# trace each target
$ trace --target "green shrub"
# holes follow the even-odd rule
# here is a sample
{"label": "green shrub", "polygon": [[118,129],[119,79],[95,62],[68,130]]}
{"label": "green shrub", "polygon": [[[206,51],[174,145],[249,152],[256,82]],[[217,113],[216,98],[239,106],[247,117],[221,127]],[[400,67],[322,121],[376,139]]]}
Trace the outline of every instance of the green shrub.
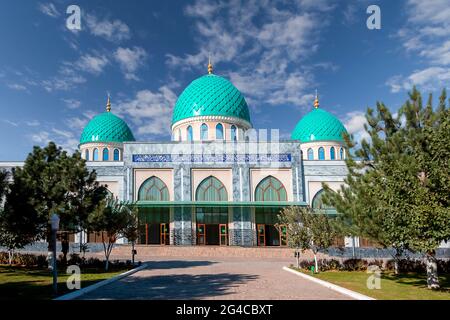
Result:
{"label": "green shrub", "polygon": [[75,253],[73,253],[69,255],[69,257],[68,262],[67,260],[68,265],[81,265],[83,263],[83,259],[81,258],[79,254]]}
{"label": "green shrub", "polygon": [[447,260],[438,260],[438,272],[444,273],[446,274],[450,274],[450,259],[445,259]]}
{"label": "green shrub", "polygon": [[[98,258],[93,257],[86,259],[87,260],[83,263],[83,267],[84,266],[90,267],[103,268],[105,264],[106,263]],[[114,263],[111,263],[111,267],[113,264]]]}
{"label": "green shrub", "polygon": [[8,264],[9,262],[8,253],[6,252],[0,252],[0,264]]}
{"label": "green shrub", "polygon": [[346,271],[366,271],[369,264],[367,260],[357,259],[348,259],[343,261],[341,268]]}
{"label": "green shrub", "polygon": [[[43,267],[47,266],[47,259],[45,255],[24,254],[20,253],[14,253],[12,263],[14,265],[18,265],[26,267]],[[9,257],[8,252],[0,252],[0,264],[9,264]]]}

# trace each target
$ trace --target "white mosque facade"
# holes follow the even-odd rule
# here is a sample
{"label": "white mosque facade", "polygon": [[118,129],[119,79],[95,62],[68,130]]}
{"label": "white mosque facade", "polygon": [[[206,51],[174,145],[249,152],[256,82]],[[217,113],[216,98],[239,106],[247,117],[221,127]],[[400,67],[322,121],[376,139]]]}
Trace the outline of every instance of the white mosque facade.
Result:
{"label": "white mosque facade", "polygon": [[[311,111],[300,120],[294,129],[290,140],[279,140],[275,132],[267,139],[260,139],[258,130],[254,129],[247,104],[244,97],[234,85],[226,79],[212,73],[210,64],[207,74],[193,81],[180,95],[173,110],[171,142],[146,142],[136,141],[132,132],[126,123],[114,114],[108,97],[107,110],[93,118],[83,130],[78,147],[89,168],[96,171],[98,182],[106,185],[109,191],[121,200],[136,202],[139,208],[139,245],[207,245],[230,246],[285,246],[287,241],[285,231],[276,229],[277,215],[282,208],[289,206],[310,206],[335,215],[334,209],[325,207],[321,201],[322,183],[326,183],[335,191],[343,184],[347,171],[344,160],[346,155],[343,138],[346,129],[336,117],[319,106],[317,96]],[[341,239],[340,246],[359,245],[359,239]],[[89,235],[77,234],[73,240],[95,242],[95,235],[90,235],[88,239],[79,239]],[[15,162],[0,164],[4,168],[10,168],[21,164]]]}

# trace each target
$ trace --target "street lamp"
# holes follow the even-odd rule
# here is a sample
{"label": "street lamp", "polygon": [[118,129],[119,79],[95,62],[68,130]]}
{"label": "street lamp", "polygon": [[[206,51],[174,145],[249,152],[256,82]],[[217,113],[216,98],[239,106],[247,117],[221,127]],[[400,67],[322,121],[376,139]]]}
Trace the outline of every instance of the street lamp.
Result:
{"label": "street lamp", "polygon": [[60,218],[59,217],[56,213],[54,213],[51,218],[52,241],[53,253],[52,265],[53,275],[53,289],[55,296],[57,293],[57,272],[56,253],[56,245],[57,241],[56,236],[59,229]]}

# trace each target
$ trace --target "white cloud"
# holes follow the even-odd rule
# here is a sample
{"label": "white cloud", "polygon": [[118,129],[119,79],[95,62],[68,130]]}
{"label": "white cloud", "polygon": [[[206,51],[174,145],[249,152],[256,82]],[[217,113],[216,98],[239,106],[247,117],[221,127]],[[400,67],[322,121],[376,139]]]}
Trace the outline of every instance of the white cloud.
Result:
{"label": "white cloud", "polygon": [[82,56],[81,56],[79,60],[75,63],[75,65],[79,70],[93,74],[97,75],[103,72],[103,70],[109,62],[105,55],[99,55],[87,54]]}
{"label": "white cloud", "polygon": [[120,47],[115,51],[114,56],[115,60],[118,62],[123,72],[126,79],[131,80],[139,80],[136,74],[139,68],[145,64],[144,61],[147,57],[147,53],[142,47],[124,48]]}
{"label": "white cloud", "polygon": [[152,137],[155,136],[165,136],[170,134],[170,127],[172,114],[172,110],[177,98],[176,94],[167,86],[162,86],[156,91],[146,90],[142,90],[136,93],[134,98],[118,101],[117,105],[113,107],[116,113],[131,119],[132,123],[137,127],[136,133],[140,135]]}
{"label": "white cloud", "polygon": [[101,20],[92,14],[87,14],[85,20],[87,26],[89,30],[93,35],[101,37],[113,42],[120,42],[129,39],[131,35],[130,29],[127,24],[117,19],[110,21],[106,19]]}
{"label": "white cloud", "polygon": [[450,28],[450,8],[448,0],[432,0],[428,1],[414,0],[409,0],[405,5],[407,16],[407,23],[397,32],[396,36],[402,43],[406,51],[410,54],[417,55],[419,61],[425,65],[420,69],[414,70],[410,75],[394,75],[385,82],[390,87],[392,92],[399,92],[405,90],[409,90],[414,85],[420,86],[420,89],[432,91],[439,90],[444,86],[448,86],[450,71]]}
{"label": "white cloud", "polygon": [[65,102],[67,108],[70,109],[78,109],[81,105],[81,101],[74,99],[62,99],[63,102]]}
{"label": "white cloud", "polygon": [[35,133],[31,135],[31,140],[36,143],[41,144],[45,144],[49,142],[49,140],[50,134],[46,131],[41,131],[36,133]]}
{"label": "white cloud", "polygon": [[360,111],[353,111],[346,114],[344,118],[344,125],[348,133],[354,136],[355,142],[360,143],[364,139],[369,142],[370,138],[364,127],[367,123],[367,121],[364,113]]}
{"label": "white cloud", "polygon": [[403,90],[409,90],[415,85],[419,87],[424,90],[431,91],[438,89],[442,87],[447,86],[450,81],[450,68],[440,67],[431,67],[415,71],[406,77],[398,75],[392,77],[385,83],[391,88],[391,92],[399,92]]}
{"label": "white cloud", "polygon": [[72,129],[80,135],[82,131],[88,123],[96,114],[96,113],[90,110],[85,112],[80,116],[78,117],[72,117],[65,120],[66,126]]}
{"label": "white cloud", "polygon": [[[332,7],[328,1],[299,1],[282,9],[278,9],[280,1],[270,2],[266,0],[256,1],[243,1],[237,0],[214,2],[203,0],[198,0],[185,8],[185,14],[193,19],[195,38],[198,48],[196,52],[179,56],[168,53],[166,63],[178,72],[193,69],[205,72],[208,56],[211,54],[216,73],[227,76],[245,95],[247,100],[253,109],[259,108],[261,104],[279,105],[284,103],[297,106],[310,106],[312,102],[311,97],[314,75],[307,66],[306,59],[318,49],[318,33],[328,24],[329,16],[328,12]],[[234,65],[233,72],[223,68],[223,63]]]}
{"label": "white cloud", "polygon": [[79,141],[72,132],[61,130],[56,128],[52,128],[49,130],[42,130],[32,134],[30,136],[31,141],[41,146],[45,146],[51,141],[55,142],[59,146],[70,153],[72,153],[77,149]]}
{"label": "white cloud", "polygon": [[41,125],[39,124],[41,123],[37,120],[30,120],[32,121],[27,121],[26,122],[25,121],[26,125],[31,126],[33,127]]}
{"label": "white cloud", "polygon": [[69,138],[73,137],[73,134],[71,132],[64,130],[62,130],[54,128],[51,130],[56,134],[60,136],[65,138]]}
{"label": "white cloud", "polygon": [[17,127],[18,127],[19,124],[16,122],[11,121],[6,119],[2,119],[2,121],[12,126]]}
{"label": "white cloud", "polygon": [[409,0],[407,6],[409,13],[409,19],[412,23],[416,23],[449,24],[450,22],[450,8],[448,0],[430,0],[426,1],[420,0]]}
{"label": "white cloud", "polygon": [[51,79],[42,81],[42,85],[46,91],[51,92],[56,90],[67,91],[72,89],[81,84],[85,83],[87,80],[83,76],[73,73],[68,74],[59,74]]}
{"label": "white cloud", "polygon": [[27,87],[23,85],[15,83],[13,84],[8,84],[8,87],[11,89],[19,91],[27,91]]}
{"label": "white cloud", "polygon": [[48,16],[55,18],[59,17],[60,15],[59,11],[58,11],[53,3],[39,3],[38,7],[39,11]]}
{"label": "white cloud", "polygon": [[88,81],[82,73],[87,73],[95,75],[101,74],[109,63],[108,59],[105,55],[96,53],[93,53],[81,55],[79,59],[74,62],[64,61],[59,67],[57,75],[49,79],[40,82],[46,91],[51,92],[56,90],[67,91],[74,89],[79,85]]}

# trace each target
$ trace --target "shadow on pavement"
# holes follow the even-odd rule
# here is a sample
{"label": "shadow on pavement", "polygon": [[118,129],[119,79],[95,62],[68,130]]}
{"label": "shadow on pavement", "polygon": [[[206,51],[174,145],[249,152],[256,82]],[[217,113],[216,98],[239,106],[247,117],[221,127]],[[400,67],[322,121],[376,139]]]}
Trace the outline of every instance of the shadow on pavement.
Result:
{"label": "shadow on pavement", "polygon": [[[256,280],[259,276],[253,275],[221,273],[219,274],[201,274],[197,275],[183,274],[167,275],[143,277],[131,277],[124,279],[121,285],[123,286],[121,290],[115,290],[113,299],[196,299],[230,294],[232,292],[227,292],[232,288],[247,282]],[[85,298],[90,299],[87,295]]]}
{"label": "shadow on pavement", "polygon": [[187,268],[201,266],[208,266],[216,263],[217,262],[209,261],[205,261],[185,260],[171,260],[167,261],[147,261],[144,263],[148,266],[145,268],[149,270],[164,269],[170,269]]}

